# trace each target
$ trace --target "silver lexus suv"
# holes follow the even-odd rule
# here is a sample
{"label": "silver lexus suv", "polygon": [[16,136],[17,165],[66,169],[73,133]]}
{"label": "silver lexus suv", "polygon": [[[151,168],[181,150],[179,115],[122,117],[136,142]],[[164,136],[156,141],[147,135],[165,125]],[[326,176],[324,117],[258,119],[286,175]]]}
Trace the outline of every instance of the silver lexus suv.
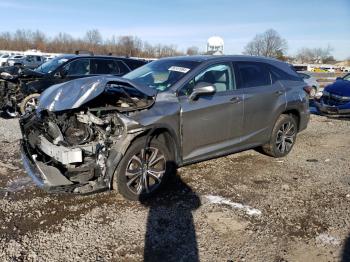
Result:
{"label": "silver lexus suv", "polygon": [[248,149],[256,148],[273,157],[283,157],[291,151],[296,140],[297,133],[306,128],[309,120],[307,85],[289,65],[277,60],[259,57],[243,56],[189,56],[161,59],[147,64],[127,74],[123,77],[105,76],[97,76],[74,80],[52,86],[42,93],[37,111],[24,115],[20,121],[23,137],[21,144],[23,163],[28,173],[38,185],[49,191],[65,191],[77,193],[88,193],[106,189],[117,189],[126,199],[135,200],[150,196],[159,190],[176,168],[182,166]]}

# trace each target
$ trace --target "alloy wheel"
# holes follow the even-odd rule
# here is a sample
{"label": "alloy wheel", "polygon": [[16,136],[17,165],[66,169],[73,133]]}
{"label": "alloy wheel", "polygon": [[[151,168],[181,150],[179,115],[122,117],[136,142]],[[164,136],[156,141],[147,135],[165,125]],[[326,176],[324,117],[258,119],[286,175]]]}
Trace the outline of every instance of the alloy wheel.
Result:
{"label": "alloy wheel", "polygon": [[290,121],[287,122],[281,125],[280,129],[277,131],[276,146],[279,152],[283,154],[283,153],[288,152],[290,151],[292,147],[295,140],[296,129],[294,124]]}
{"label": "alloy wheel", "polygon": [[139,153],[132,156],[127,165],[126,169],[125,174],[127,181],[126,185],[133,193],[139,195],[143,193],[150,193],[157,189],[161,183],[163,177],[166,171],[166,159],[164,155],[158,148],[152,147],[147,148],[143,149]]}

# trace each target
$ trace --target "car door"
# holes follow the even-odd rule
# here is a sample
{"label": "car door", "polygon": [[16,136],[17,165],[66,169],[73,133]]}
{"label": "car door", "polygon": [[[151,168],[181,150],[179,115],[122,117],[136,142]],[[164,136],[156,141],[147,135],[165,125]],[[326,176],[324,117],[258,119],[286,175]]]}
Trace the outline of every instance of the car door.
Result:
{"label": "car door", "polygon": [[[233,69],[230,63],[222,63],[211,65],[196,76],[191,80],[178,92],[181,109],[181,117],[182,148],[183,162],[190,162],[211,156],[219,155],[225,150],[231,149],[233,145],[239,143],[243,121],[243,95],[241,90],[236,90],[235,74],[233,74]],[[189,95],[192,93],[194,86],[202,82],[204,82],[215,86],[216,90],[215,94],[200,95],[194,100],[189,99]]]}
{"label": "car door", "polygon": [[268,139],[274,124],[277,112],[280,112],[281,108],[285,108],[286,102],[285,89],[279,81],[272,81],[272,80],[268,65],[264,63],[252,62],[235,62],[235,67],[239,73],[239,88],[244,92],[244,121],[243,128],[242,143],[254,144]]}
{"label": "car door", "polygon": [[91,60],[91,75],[99,75],[106,74],[118,76],[122,76],[130,71],[130,70],[125,64],[123,61],[115,59],[101,58],[94,58],[92,59]]}
{"label": "car door", "polygon": [[62,75],[55,80],[59,83],[79,78],[87,77],[91,76],[90,71],[90,59],[88,58],[78,58],[64,65],[62,69],[59,71],[64,75]]}
{"label": "car door", "polygon": [[41,92],[50,86],[56,84],[62,83],[71,80],[84,77],[88,77],[91,76],[90,71],[90,59],[88,58],[77,58],[72,61],[68,62],[65,64],[60,66],[53,72],[49,74],[49,76],[42,80],[41,81],[41,85],[39,92]]}

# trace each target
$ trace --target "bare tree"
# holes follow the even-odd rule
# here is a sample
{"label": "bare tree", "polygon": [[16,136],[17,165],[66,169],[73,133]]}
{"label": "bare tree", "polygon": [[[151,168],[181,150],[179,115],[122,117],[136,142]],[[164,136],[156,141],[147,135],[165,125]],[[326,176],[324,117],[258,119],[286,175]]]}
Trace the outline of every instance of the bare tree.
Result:
{"label": "bare tree", "polygon": [[199,48],[195,46],[190,46],[192,47],[187,48],[186,54],[189,55],[198,55],[199,53]]}
{"label": "bare tree", "polygon": [[301,63],[325,63],[329,62],[334,61],[334,59],[331,54],[332,48],[329,44],[326,48],[303,48],[298,51],[296,56],[297,60]]}
{"label": "bare tree", "polygon": [[131,56],[129,57],[135,56],[139,56],[140,52],[141,54],[142,46],[142,42],[138,37],[130,36],[121,36],[118,41],[118,43],[120,50],[121,54],[125,56]]}
{"label": "bare tree", "polygon": [[252,41],[248,43],[245,47],[244,54],[251,55],[271,57],[279,58],[283,57],[287,49],[287,41],[280,36],[278,32],[273,29],[270,29],[265,32],[261,34],[257,34]]}
{"label": "bare tree", "polygon": [[[73,37],[66,33],[60,33],[52,38],[47,37],[45,34],[39,31],[19,30],[13,33],[9,32],[0,32],[0,49],[9,50],[16,50],[23,51],[29,49],[38,49],[44,52],[67,53],[74,53],[74,51],[84,49],[92,51],[97,54],[108,54],[129,56],[133,56],[154,58],[168,56],[183,55],[183,52],[178,51],[176,46],[172,45],[164,45],[160,44],[152,45],[135,36],[113,36],[104,40],[97,28],[86,32],[85,36],[82,39]],[[194,47],[189,48],[190,52],[195,53],[197,52],[198,48]]]}
{"label": "bare tree", "polygon": [[97,29],[93,29],[86,32],[85,36],[85,40],[88,44],[93,45],[97,45],[102,44],[102,37],[100,33]]}
{"label": "bare tree", "polygon": [[33,48],[39,49],[40,50],[45,49],[45,48],[47,41],[46,37],[44,33],[38,30],[32,34],[32,44]]}

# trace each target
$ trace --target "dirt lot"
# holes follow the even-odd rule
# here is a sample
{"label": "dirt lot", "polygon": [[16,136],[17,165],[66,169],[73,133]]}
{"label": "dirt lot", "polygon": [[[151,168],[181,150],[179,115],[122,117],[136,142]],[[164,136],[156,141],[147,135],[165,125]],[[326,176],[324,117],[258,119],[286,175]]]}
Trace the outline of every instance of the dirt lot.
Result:
{"label": "dirt lot", "polygon": [[252,150],[179,169],[177,176],[159,196],[151,201],[142,203],[128,202],[113,192],[106,192],[88,196],[58,195],[48,194],[36,188],[24,174],[18,152],[18,132],[16,120],[0,120],[0,261],[191,261],[307,261],[350,261],[350,121],[330,119],[319,116],[312,116],[309,128],[298,136],[298,140],[291,154],[284,159],[274,159],[260,154]]}

